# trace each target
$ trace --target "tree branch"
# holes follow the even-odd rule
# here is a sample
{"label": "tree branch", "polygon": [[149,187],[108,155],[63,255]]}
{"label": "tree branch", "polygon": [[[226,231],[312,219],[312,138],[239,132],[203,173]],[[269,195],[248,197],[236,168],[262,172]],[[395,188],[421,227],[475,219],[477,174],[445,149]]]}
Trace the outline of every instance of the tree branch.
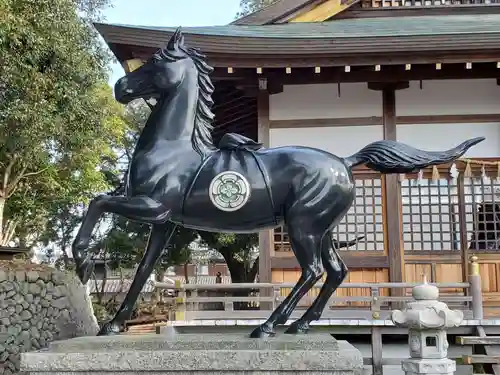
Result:
{"label": "tree branch", "polygon": [[256,258],[249,273],[249,278],[248,282],[254,282],[259,269],[259,256]]}
{"label": "tree branch", "polygon": [[18,158],[17,154],[14,154],[8,164],[6,168],[4,173],[2,190],[4,194],[4,197],[7,197],[6,191],[7,191],[9,179],[12,171],[13,166],[14,168],[15,163]]}
{"label": "tree branch", "polygon": [[28,177],[37,175],[44,172],[44,171],[48,170],[49,167],[45,167],[47,168],[42,168],[42,169],[35,172],[31,172],[22,174],[20,174],[19,180],[20,179]]}
{"label": "tree branch", "polygon": [[11,241],[15,233],[15,229],[16,229],[18,223],[17,220],[12,220],[8,221],[5,229],[3,233],[1,244],[3,246],[8,246],[8,245]]}
{"label": "tree branch", "polygon": [[21,179],[28,177],[37,175],[41,173],[42,173],[48,169],[48,167],[42,169],[35,172],[33,172],[25,173],[27,169],[27,167],[23,167],[21,171],[18,175],[9,185],[11,185],[4,188],[6,192],[5,196],[8,198],[9,197],[14,193]]}

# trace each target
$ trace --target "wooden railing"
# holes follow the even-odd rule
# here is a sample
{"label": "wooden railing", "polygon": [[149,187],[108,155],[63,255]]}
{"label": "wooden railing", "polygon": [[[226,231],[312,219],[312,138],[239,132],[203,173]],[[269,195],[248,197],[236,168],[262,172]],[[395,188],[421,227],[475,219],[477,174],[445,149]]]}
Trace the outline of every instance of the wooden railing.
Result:
{"label": "wooden railing", "polygon": [[[178,284],[174,286],[170,284],[157,282],[155,288],[174,290],[178,296],[172,298],[172,302],[175,306],[175,320],[224,319],[266,319],[272,311],[259,309],[245,310],[234,310],[234,304],[244,302],[258,308],[261,303],[266,302],[270,304],[273,310],[284,298],[283,290],[291,289],[295,284],[254,283],[201,285],[193,284]],[[391,309],[413,300],[408,290],[420,283],[343,283],[340,288],[362,289],[369,291],[368,295],[346,296],[331,296],[328,307],[321,317],[328,319],[388,319]],[[450,295],[444,294],[439,298],[451,307],[463,310],[466,318],[483,319],[482,297],[479,276],[471,276],[469,282],[463,283],[443,283],[433,284],[442,289],[453,288],[465,290],[461,295]],[[315,287],[313,292],[304,297],[306,305],[310,304],[323,284],[319,282]],[[393,289],[402,289],[406,292],[401,296],[391,296],[386,292]],[[219,304],[220,308],[208,310],[200,305],[205,304]],[[299,308],[292,314],[291,319],[296,319],[305,311]],[[273,290],[269,297],[260,295],[260,290]],[[216,295],[204,296],[207,291],[218,292]],[[235,296],[234,294],[247,294],[246,296]]]}

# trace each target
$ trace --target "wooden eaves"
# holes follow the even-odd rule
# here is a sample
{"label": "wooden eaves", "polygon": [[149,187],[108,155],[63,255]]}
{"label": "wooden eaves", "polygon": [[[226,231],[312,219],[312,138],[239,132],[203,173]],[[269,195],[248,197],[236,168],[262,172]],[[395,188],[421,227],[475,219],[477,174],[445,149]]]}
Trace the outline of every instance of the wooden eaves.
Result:
{"label": "wooden eaves", "polygon": [[[202,50],[208,57],[212,66],[255,67],[282,67],[287,64],[298,67],[315,66],[319,63],[323,66],[362,65],[369,63],[389,65],[407,63],[417,64],[497,61],[500,50],[500,14],[479,15],[475,14],[449,17],[432,16],[398,17],[354,19],[342,19],[324,23],[294,23],[259,26],[237,26],[187,27],[183,29],[188,44]],[[96,27],[121,62],[150,55],[152,49],[162,46],[175,31],[174,27],[145,27],[97,23]]]}

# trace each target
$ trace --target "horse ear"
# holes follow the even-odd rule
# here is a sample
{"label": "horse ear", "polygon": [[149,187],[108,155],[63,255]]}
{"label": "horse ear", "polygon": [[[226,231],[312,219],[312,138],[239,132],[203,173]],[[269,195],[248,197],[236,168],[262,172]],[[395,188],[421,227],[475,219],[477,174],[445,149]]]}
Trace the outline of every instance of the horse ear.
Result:
{"label": "horse ear", "polygon": [[175,51],[177,50],[179,46],[184,44],[184,37],[181,30],[181,27],[178,27],[170,39],[167,45],[167,50],[171,51]]}

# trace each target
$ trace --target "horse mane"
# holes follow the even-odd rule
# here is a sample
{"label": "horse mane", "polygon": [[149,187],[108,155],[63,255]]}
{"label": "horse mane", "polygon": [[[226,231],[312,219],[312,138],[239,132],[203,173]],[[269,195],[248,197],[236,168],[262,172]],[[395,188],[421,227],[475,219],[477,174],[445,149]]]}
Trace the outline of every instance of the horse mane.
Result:
{"label": "horse mane", "polygon": [[194,129],[191,140],[193,148],[197,153],[203,156],[209,151],[215,150],[216,148],[213,142],[212,133],[213,127],[212,123],[215,116],[211,109],[214,103],[212,96],[215,88],[209,76],[214,70],[206,61],[206,56],[198,50],[194,48],[185,46],[181,40],[177,48],[186,56],[179,55],[179,51],[171,51],[167,48],[163,48],[153,55],[153,58],[160,60],[177,61],[187,56],[192,60],[198,72],[198,86],[199,92],[195,118]]}

